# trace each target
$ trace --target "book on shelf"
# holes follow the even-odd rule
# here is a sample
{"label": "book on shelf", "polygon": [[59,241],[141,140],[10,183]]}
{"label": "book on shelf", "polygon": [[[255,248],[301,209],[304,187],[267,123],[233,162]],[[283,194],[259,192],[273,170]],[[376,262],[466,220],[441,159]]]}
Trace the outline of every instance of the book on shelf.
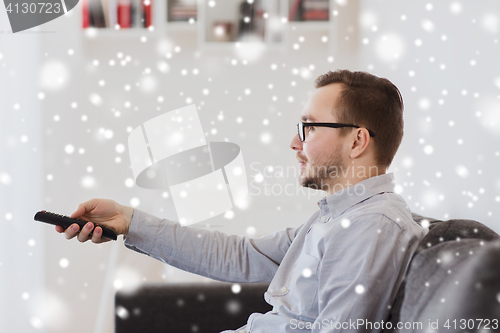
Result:
{"label": "book on shelf", "polygon": [[148,27],[152,26],[152,14],[153,16],[152,9],[151,0],[144,0],[142,3],[142,12],[141,10],[142,15],[142,19],[143,27],[150,28]]}
{"label": "book on shelf", "polygon": [[244,40],[248,38],[253,39],[257,38],[264,41],[265,35],[265,24],[264,13],[266,12],[262,6],[261,0],[254,0],[251,4],[247,1],[242,1],[239,6],[238,30],[237,35],[237,40]]}
{"label": "book on shelf", "polygon": [[197,0],[168,0],[167,7],[167,17],[168,21],[187,21],[191,19],[196,19],[197,15]]}
{"label": "book on shelf", "polygon": [[[210,42],[250,42],[267,42],[276,43],[282,41],[282,25],[278,22],[280,15],[280,0],[255,0],[251,1],[243,0],[235,0],[238,6],[234,6],[237,12],[237,17],[226,15],[226,17],[221,18],[218,12],[212,14],[207,7],[206,23],[207,31],[206,40]],[[213,20],[211,14],[214,16]]]}
{"label": "book on shelf", "polygon": [[289,21],[316,21],[329,20],[329,0],[291,0],[290,4],[289,15]]}
{"label": "book on shelf", "polygon": [[103,3],[99,0],[90,0],[88,1],[89,21],[89,25],[92,27],[96,27],[100,28],[105,27],[107,23],[105,18],[105,14],[104,12],[108,9],[104,7],[103,8]]}
{"label": "book on shelf", "polygon": [[303,20],[306,21],[326,20],[330,19],[329,18],[328,12],[316,10],[312,10],[304,12],[303,16]]}
{"label": "book on shelf", "polygon": [[152,24],[152,0],[83,0],[82,7],[82,27],[85,28],[93,27],[98,28],[114,28],[117,26],[121,29],[140,27],[149,28]]}
{"label": "book on shelf", "polygon": [[132,27],[132,22],[133,12],[134,10],[132,6],[132,1],[130,0],[118,0],[117,13],[117,22],[121,29],[125,28],[129,28]]}
{"label": "book on shelf", "polygon": [[329,7],[329,5],[328,1],[315,1],[305,0],[307,1],[303,1],[303,6],[304,10],[321,10],[328,11]]}
{"label": "book on shelf", "polygon": [[87,28],[90,26],[89,7],[89,0],[83,0],[82,3],[82,26],[83,28]]}

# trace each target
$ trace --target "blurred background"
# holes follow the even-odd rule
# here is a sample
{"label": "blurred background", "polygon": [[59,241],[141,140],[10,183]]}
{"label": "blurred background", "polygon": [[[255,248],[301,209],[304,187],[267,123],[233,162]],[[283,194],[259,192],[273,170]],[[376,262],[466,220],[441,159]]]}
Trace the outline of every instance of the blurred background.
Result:
{"label": "blurred background", "polygon": [[175,220],[177,216],[168,190],[147,190],[135,186],[127,146],[128,133],[154,116],[195,103],[208,141],[230,141],[242,148],[250,190],[245,205],[193,226],[254,238],[291,226],[300,226],[315,210],[324,193],[301,189],[297,184],[298,169],[295,154],[289,147],[304,103],[314,88],[314,78],[332,69],[363,70],[389,79],[399,87],[405,102],[405,136],[389,171],[395,173],[396,189],[415,213],[443,220],[455,218],[474,219],[500,233],[500,6],[499,1],[436,1],[362,0],[186,1],[145,0],[141,2],[86,0],[62,17],[31,29],[12,34],[6,11],[0,10],[0,269],[0,332],[114,332],[113,296],[117,289],[131,288],[145,282],[212,282],[126,249],[121,239],[100,245],[67,240],[48,225],[33,221],[34,214],[42,209],[70,216],[81,202],[94,198],[109,198],[160,217]]}

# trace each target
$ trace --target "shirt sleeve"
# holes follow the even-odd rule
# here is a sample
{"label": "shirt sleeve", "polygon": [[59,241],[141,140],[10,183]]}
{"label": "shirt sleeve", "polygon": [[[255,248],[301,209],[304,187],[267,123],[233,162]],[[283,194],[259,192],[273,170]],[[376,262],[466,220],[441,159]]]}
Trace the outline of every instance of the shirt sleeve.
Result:
{"label": "shirt sleeve", "polygon": [[178,222],[162,219],[139,210],[135,209],[128,234],[124,242],[126,247],[137,252],[142,253],[183,270],[217,280],[227,282],[270,282],[287,251],[302,225],[297,228],[289,228],[258,238],[241,237],[236,235],[228,235],[221,232],[180,225]]}
{"label": "shirt sleeve", "polygon": [[312,332],[370,332],[387,319],[390,309],[403,278],[411,257],[418,245],[419,236],[401,228],[398,224],[382,214],[372,214],[358,217],[345,228],[339,226],[335,235],[327,240],[324,255],[319,266],[319,284],[318,289],[319,315],[314,324]]}

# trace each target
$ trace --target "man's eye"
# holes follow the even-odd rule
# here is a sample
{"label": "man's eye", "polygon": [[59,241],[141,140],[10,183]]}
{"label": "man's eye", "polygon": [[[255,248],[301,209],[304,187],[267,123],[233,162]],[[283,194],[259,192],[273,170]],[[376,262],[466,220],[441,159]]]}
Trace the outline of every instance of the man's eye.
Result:
{"label": "man's eye", "polygon": [[312,126],[306,126],[306,130],[310,132],[312,130],[313,130],[314,127]]}

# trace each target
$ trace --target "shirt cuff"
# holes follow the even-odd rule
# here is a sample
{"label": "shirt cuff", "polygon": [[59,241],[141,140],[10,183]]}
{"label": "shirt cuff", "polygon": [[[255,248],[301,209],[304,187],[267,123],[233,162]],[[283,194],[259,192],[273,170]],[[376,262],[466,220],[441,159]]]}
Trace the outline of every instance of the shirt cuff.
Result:
{"label": "shirt cuff", "polygon": [[157,243],[158,230],[159,230],[161,219],[138,209],[134,209],[134,213],[131,222],[127,236],[124,239],[124,245],[128,248],[141,253],[151,254]]}

